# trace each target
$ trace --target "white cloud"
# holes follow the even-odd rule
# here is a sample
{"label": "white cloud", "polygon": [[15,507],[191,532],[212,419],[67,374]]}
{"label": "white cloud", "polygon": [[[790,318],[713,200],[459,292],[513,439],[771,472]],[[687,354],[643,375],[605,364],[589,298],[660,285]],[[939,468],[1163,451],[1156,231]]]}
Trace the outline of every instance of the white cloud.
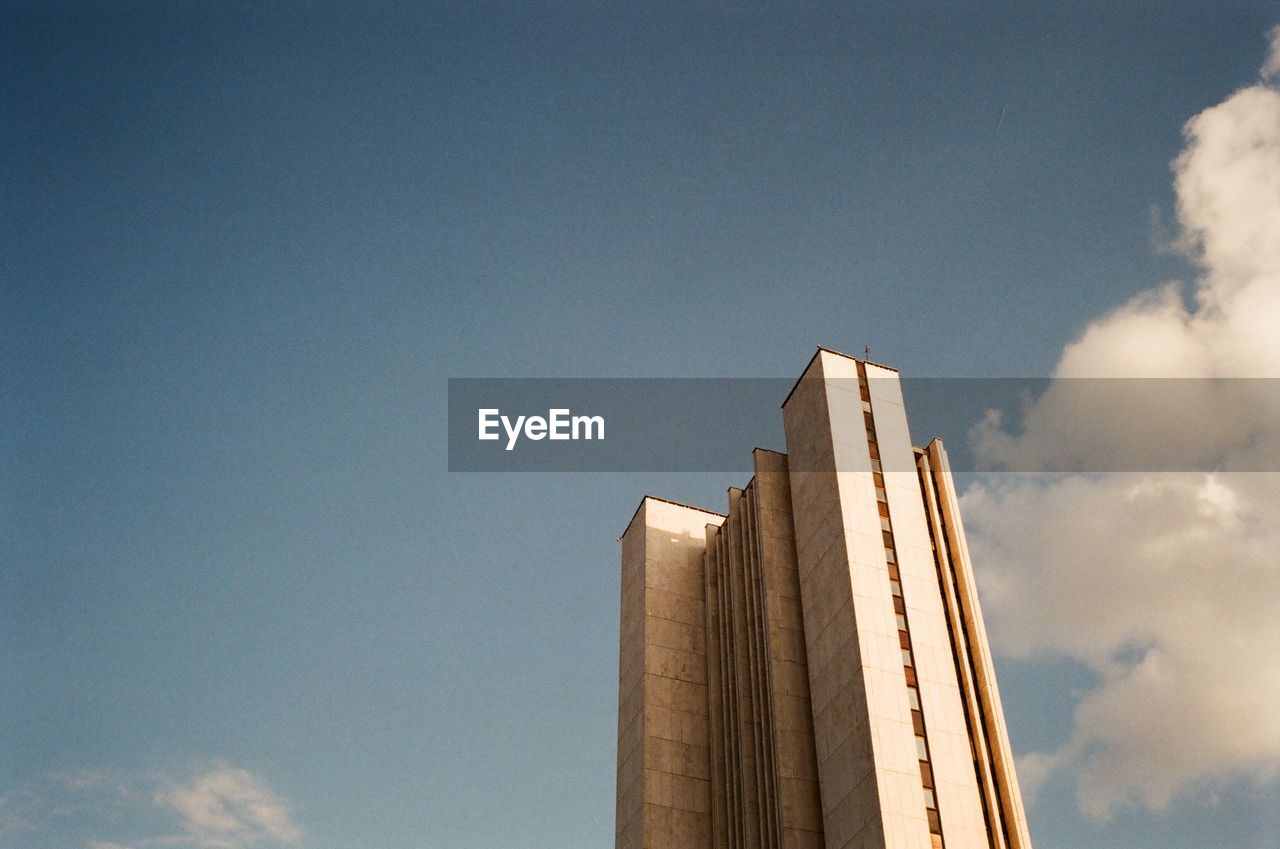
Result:
{"label": "white cloud", "polygon": [[159,792],[155,797],[156,803],[168,807],[178,814],[183,831],[197,845],[214,849],[237,849],[263,842],[272,842],[295,846],[301,839],[302,831],[293,821],[287,805],[259,779],[247,770],[219,764],[212,770],[196,777],[191,783]]}
{"label": "white cloud", "polygon": [[184,783],[157,776],[130,776],[83,769],[44,775],[0,796],[0,837],[15,834],[88,829],[93,838],[82,844],[88,849],[151,849],[156,846],[194,849],[263,849],[300,844],[303,830],[294,822],[288,805],[252,772],[219,762]]}
{"label": "white cloud", "polygon": [[[1033,753],[1020,762],[1029,790],[1063,769],[1075,772],[1081,808],[1101,819],[1130,803],[1156,810],[1237,779],[1267,782],[1280,774],[1280,593],[1280,474],[1239,472],[1218,474],[1145,474],[1038,477],[1000,475],[970,489],[963,501],[994,643],[1006,655],[1069,657],[1092,668],[1099,680],[1077,705],[1071,739],[1057,751]],[[1058,377],[1280,377],[1280,89],[1280,34],[1277,28],[1259,81],[1187,121],[1184,149],[1173,164],[1181,250],[1202,269],[1189,301],[1176,283],[1145,293],[1087,326],[1064,350],[1054,373]],[[1051,388],[1025,413],[1023,433],[1011,436],[995,418],[975,429],[975,450],[996,465],[1046,468],[1083,453],[1149,465],[1189,459],[1205,468],[1246,469],[1258,450],[1276,457],[1280,404],[1267,381],[1200,387],[1208,395],[1162,416],[1122,416],[1101,390],[1084,399],[1066,383]]]}
{"label": "white cloud", "polygon": [[1269,54],[1261,70],[1261,75],[1264,80],[1271,80],[1280,75],[1280,26],[1276,26],[1269,31],[1270,45]]}
{"label": "white cloud", "polygon": [[997,651],[1009,656],[1073,658],[1097,672],[1099,683],[1078,703],[1072,739],[1059,751],[1034,755],[1021,765],[1030,790],[1058,768],[1078,769],[1080,805],[1091,816],[1103,818],[1128,801],[1163,810],[1184,791],[1241,776],[1271,778],[1280,764],[1280,668],[1274,661],[1280,654],[1280,571],[1273,552],[1280,551],[1280,489],[1273,474],[1218,475],[1118,475],[1007,480],[971,488],[963,500]]}

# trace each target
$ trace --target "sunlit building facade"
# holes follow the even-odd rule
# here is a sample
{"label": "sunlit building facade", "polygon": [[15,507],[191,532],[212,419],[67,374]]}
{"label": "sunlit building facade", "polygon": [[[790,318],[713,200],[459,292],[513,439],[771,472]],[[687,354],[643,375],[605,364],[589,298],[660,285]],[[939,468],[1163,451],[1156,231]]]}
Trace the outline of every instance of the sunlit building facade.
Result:
{"label": "sunlit building facade", "polygon": [[754,477],[743,489],[729,489],[727,515],[651,497],[644,498],[623,535],[616,846],[625,849],[1032,849],[946,452],[939,440],[912,447],[897,370],[820,348],[782,406],[787,454],[756,449]]}

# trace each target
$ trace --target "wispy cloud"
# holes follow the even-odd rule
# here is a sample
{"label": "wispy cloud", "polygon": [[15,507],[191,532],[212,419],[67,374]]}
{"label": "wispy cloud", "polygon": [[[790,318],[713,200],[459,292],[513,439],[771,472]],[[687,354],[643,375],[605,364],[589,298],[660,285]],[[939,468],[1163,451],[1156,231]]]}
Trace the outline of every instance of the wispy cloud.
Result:
{"label": "wispy cloud", "polygon": [[1273,80],[1280,75],[1280,26],[1275,26],[1270,32],[1270,50],[1261,70],[1261,77],[1265,80]]}
{"label": "wispy cloud", "polygon": [[219,763],[213,770],[198,776],[189,784],[158,792],[154,797],[156,804],[167,807],[178,814],[183,831],[195,845],[212,849],[237,849],[265,842],[295,846],[302,838],[302,830],[294,823],[287,805],[250,771]]}
{"label": "wispy cloud", "polygon": [[0,794],[0,837],[11,837],[15,834],[46,831],[58,827],[59,823],[86,817],[108,819],[118,816],[123,808],[128,805],[132,792],[125,783],[99,771],[76,770],[67,773],[51,772]]}
{"label": "wispy cloud", "polygon": [[[47,774],[0,796],[0,838],[26,833],[53,832],[90,849],[152,849],[159,847],[195,849],[270,849],[299,846],[303,833],[286,802],[253,772],[220,761],[185,780],[163,776],[122,776],[86,769]],[[80,838],[70,839],[71,833],[82,833]]]}
{"label": "wispy cloud", "polygon": [[[1077,705],[1071,739],[1058,750],[1031,754],[1020,763],[1029,787],[1063,772],[1075,774],[1081,809],[1102,820],[1129,803],[1157,810],[1239,778],[1265,783],[1280,774],[1280,618],[1280,527],[1280,476],[1258,472],[1214,475],[1126,475],[993,478],[970,489],[963,504],[995,642],[1005,654],[1068,657],[1090,666],[1099,680]],[[1143,294],[1093,322],[1065,348],[1054,372],[1058,377],[1280,377],[1280,80],[1280,26],[1270,32],[1270,50],[1257,81],[1187,121],[1184,148],[1173,164],[1179,249],[1201,269],[1189,302],[1177,282]],[[1027,411],[1022,433],[1010,434],[994,418],[975,430],[975,448],[992,463],[1048,467],[1080,439],[1105,437],[1117,450],[1212,458],[1224,469],[1249,467],[1243,459],[1261,433],[1276,440],[1280,410],[1267,382],[1257,381],[1262,393],[1223,395],[1213,421],[1173,420],[1155,439],[1151,428],[1097,410],[1098,428],[1086,435],[1062,424],[1083,420],[1052,388]]]}

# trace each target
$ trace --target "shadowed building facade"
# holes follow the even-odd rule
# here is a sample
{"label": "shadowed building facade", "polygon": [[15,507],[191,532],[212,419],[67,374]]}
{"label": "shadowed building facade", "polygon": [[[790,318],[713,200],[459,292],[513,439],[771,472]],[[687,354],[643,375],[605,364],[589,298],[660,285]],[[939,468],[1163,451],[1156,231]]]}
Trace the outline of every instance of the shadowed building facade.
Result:
{"label": "shadowed building facade", "polygon": [[950,472],[941,441],[912,447],[897,372],[821,348],[782,406],[787,454],[755,449],[755,475],[744,489],[729,489],[727,516],[646,496],[623,535],[616,848],[627,849],[1032,849]]}

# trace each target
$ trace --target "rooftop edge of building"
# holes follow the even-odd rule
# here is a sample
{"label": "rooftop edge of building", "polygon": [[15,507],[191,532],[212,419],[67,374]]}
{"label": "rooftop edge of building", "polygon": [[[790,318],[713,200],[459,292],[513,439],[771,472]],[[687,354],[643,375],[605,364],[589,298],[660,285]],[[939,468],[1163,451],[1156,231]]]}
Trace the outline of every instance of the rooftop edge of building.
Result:
{"label": "rooftop edge of building", "polygon": [[846,359],[874,366],[898,373],[900,369],[865,358],[858,358],[838,350],[821,345],[817,345],[815,352],[791,388],[786,397],[780,406],[784,408],[797,387],[820,354],[824,352]]}
{"label": "rooftop edge of building", "polygon": [[722,519],[727,518],[727,514],[721,513],[697,506],[662,497],[649,494],[645,494],[641,499],[622,534],[617,538],[620,542],[634,522],[646,500],[651,500],[718,517]]}

